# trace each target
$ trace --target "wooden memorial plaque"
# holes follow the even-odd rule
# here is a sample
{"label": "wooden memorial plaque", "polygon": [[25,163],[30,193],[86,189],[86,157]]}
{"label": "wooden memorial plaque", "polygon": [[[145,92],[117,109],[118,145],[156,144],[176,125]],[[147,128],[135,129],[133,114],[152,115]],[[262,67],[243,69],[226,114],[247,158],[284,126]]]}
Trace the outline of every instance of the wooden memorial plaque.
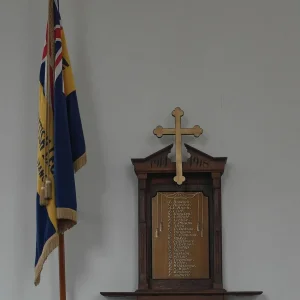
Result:
{"label": "wooden memorial plaque", "polygon": [[186,180],[180,185],[173,180],[176,172],[176,164],[171,161],[168,156],[171,150],[171,145],[143,159],[133,159],[135,171],[139,180],[139,243],[140,267],[139,290],[166,290],[175,289],[192,290],[223,289],[222,274],[221,189],[221,174],[222,176],[227,158],[214,158],[190,146],[185,145],[191,157],[181,165]]}
{"label": "wooden memorial plaque", "polygon": [[188,145],[184,144],[190,156],[186,161],[182,161],[181,148],[181,135],[191,134],[198,136],[202,134],[202,129],[197,125],[192,128],[181,128],[180,118],[184,115],[180,108],[175,108],[172,114],[175,118],[176,128],[164,128],[159,126],[154,130],[154,134],[161,138],[165,134],[175,134],[176,162],[170,161],[169,154],[173,146],[172,144],[144,158],[132,159],[135,173],[138,179],[138,249],[138,289],[134,292],[101,292],[105,296],[135,296],[140,300],[167,300],[172,299],[223,300],[226,295],[252,296],[261,294],[261,291],[228,292],[223,287],[222,264],[222,232],[221,201],[221,179],[227,160],[226,156],[215,158]]}

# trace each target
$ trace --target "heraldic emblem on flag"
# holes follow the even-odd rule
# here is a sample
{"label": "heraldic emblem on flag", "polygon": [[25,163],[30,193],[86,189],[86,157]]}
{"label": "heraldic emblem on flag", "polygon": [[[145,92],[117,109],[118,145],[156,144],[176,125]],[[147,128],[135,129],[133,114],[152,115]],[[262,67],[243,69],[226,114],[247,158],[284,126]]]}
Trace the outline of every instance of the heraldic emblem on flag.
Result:
{"label": "heraldic emblem on flag", "polygon": [[59,0],[49,0],[49,15],[46,33],[46,40],[43,51],[39,82],[39,109],[38,132],[37,174],[36,220],[37,229],[36,236],[35,285],[39,285],[41,271],[48,256],[59,244],[59,235],[75,225],[77,221],[77,205],[74,173],[86,164],[86,151],[75,86],[63,28],[61,22],[59,7]]}

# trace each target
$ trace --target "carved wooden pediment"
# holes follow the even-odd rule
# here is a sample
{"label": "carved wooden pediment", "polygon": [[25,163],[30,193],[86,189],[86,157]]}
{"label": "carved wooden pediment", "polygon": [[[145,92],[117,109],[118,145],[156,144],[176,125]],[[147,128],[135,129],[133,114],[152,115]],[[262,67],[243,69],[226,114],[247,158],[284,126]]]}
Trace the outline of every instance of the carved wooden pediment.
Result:
{"label": "carved wooden pediment", "polygon": [[166,147],[144,158],[138,158],[132,159],[132,162],[135,168],[136,173],[139,173],[148,170],[152,172],[165,170],[174,168],[173,164],[174,165],[168,156],[171,151],[173,144],[171,144]]}
{"label": "carved wooden pediment", "polygon": [[[132,160],[136,174],[143,173],[172,173],[176,172],[176,163],[171,161],[169,157],[173,144],[171,144],[166,147],[144,158],[136,158]],[[187,161],[183,162],[183,172],[212,172],[223,173],[227,159],[226,157],[213,157],[187,144],[184,144],[190,156]]]}
{"label": "carved wooden pediment", "polygon": [[213,157],[187,144],[184,144],[190,156],[186,162],[183,162],[183,170],[188,171],[196,170],[197,171],[218,172],[222,174],[224,172],[224,168],[227,161],[227,157]]}

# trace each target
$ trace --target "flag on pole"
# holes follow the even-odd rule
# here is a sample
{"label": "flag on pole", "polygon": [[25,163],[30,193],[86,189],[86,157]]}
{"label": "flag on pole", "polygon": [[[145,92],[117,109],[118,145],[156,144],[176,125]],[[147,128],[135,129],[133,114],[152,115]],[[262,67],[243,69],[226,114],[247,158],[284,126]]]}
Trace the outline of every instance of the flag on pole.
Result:
{"label": "flag on pole", "polygon": [[59,0],[49,0],[49,8],[46,35],[40,70],[39,83],[38,141],[37,158],[37,184],[36,207],[36,251],[34,284],[39,285],[40,277],[45,262],[50,253],[59,245],[59,235],[74,226],[77,221],[77,205],[74,174],[86,164],[86,150],[72,69],[59,9]]}

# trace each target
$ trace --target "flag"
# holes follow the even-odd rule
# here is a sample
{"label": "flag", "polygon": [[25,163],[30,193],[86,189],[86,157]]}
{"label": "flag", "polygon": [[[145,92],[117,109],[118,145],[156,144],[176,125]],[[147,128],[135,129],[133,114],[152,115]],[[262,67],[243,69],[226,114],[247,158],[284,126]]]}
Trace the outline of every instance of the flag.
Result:
{"label": "flag", "polygon": [[36,212],[36,244],[35,273],[34,284],[39,285],[40,277],[45,262],[50,253],[59,245],[59,235],[74,226],[77,221],[77,204],[74,173],[86,164],[86,149],[72,69],[59,9],[59,0],[49,0],[49,8],[46,35],[39,78],[39,101],[38,122],[37,177]]}

